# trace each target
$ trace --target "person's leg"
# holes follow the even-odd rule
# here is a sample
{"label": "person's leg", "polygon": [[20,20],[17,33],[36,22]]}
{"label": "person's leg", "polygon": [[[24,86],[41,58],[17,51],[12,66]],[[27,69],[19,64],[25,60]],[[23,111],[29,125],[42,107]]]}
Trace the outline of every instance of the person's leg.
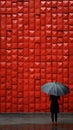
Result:
{"label": "person's leg", "polygon": [[57,114],[59,113],[55,112],[55,121],[57,124]]}
{"label": "person's leg", "polygon": [[52,123],[54,123],[54,112],[51,112],[51,115]]}

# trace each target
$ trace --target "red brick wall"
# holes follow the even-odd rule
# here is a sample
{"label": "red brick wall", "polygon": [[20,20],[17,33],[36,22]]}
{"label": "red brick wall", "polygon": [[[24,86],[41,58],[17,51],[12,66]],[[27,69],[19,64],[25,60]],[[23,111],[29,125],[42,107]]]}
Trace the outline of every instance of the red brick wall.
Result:
{"label": "red brick wall", "polygon": [[60,111],[67,112],[73,112],[73,0],[0,0],[0,26],[1,24],[0,34],[1,38],[0,39],[0,112],[46,112],[50,111],[50,109],[49,96],[44,93],[40,91],[40,87],[45,83],[51,81],[57,81],[69,86],[70,90],[70,94],[65,96],[66,97],[61,97],[60,106]]}

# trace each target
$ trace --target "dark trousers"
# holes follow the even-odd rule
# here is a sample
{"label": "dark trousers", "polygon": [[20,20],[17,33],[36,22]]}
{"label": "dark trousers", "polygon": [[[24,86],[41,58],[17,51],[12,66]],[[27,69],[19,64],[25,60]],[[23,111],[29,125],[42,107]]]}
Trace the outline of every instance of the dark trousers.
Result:
{"label": "dark trousers", "polygon": [[52,122],[54,122],[54,118],[56,123],[57,121],[57,112],[51,112],[51,116]]}

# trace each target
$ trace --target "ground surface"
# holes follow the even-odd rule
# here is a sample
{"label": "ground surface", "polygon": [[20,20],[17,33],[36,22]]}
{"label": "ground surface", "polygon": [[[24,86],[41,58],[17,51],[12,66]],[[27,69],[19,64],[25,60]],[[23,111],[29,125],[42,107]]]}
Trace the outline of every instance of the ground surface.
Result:
{"label": "ground surface", "polygon": [[66,113],[60,113],[58,116],[58,123],[56,127],[56,125],[52,125],[51,122],[50,113],[45,114],[45,113],[41,114],[0,114],[0,130],[73,130],[73,113],[68,114]]}

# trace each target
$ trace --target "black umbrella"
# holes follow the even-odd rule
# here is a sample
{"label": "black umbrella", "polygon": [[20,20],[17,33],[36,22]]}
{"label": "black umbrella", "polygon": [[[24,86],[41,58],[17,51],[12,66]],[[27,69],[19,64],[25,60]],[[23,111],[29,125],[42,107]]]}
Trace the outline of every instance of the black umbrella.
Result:
{"label": "black umbrella", "polygon": [[69,88],[63,84],[62,84],[58,82],[49,82],[47,83],[42,86],[41,85],[41,90],[46,93],[52,95],[58,96],[67,94],[68,92],[69,94]]}

